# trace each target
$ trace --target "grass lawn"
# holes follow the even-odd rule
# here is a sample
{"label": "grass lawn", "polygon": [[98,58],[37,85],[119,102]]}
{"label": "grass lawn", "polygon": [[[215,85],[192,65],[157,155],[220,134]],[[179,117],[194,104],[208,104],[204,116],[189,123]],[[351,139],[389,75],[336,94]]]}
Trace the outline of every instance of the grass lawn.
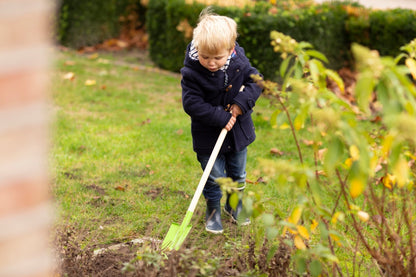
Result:
{"label": "grass lawn", "polygon": [[[123,55],[104,54],[80,55],[72,51],[61,51],[56,54],[55,69],[52,74],[52,95],[54,122],[52,131],[51,172],[53,180],[53,191],[58,211],[56,224],[74,226],[87,232],[85,243],[109,244],[146,236],[163,239],[171,223],[182,221],[202,173],[192,148],[189,117],[182,109],[181,98],[180,75],[152,68],[146,59],[132,58],[131,54]],[[268,120],[275,108],[271,107],[268,99],[263,97],[258,100],[253,117],[257,132],[257,139],[249,148],[247,169],[248,179],[254,181],[261,177],[261,169],[258,164],[259,159],[279,159],[269,152],[273,148],[283,150],[285,159],[296,158],[296,152],[288,130],[273,129]],[[263,191],[266,197],[275,199],[283,212],[290,208],[290,200],[285,189],[271,179],[268,183],[248,184],[247,190]],[[189,241],[210,243],[204,231],[204,202],[202,196],[191,225],[195,228],[189,235]],[[241,235],[237,227],[231,224],[225,224],[225,237],[233,236],[238,239]]]}

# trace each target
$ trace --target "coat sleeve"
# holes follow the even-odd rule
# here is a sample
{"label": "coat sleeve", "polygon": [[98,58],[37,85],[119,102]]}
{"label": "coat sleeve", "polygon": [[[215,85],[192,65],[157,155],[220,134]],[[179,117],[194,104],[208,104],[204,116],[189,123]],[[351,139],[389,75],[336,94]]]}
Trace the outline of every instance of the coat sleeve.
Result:
{"label": "coat sleeve", "polygon": [[261,88],[255,83],[251,77],[251,75],[258,75],[263,77],[257,70],[257,69],[249,65],[245,71],[244,76],[244,80],[243,84],[245,88],[235,96],[233,102],[239,106],[244,114],[253,109],[257,100],[262,92],[262,88]]}
{"label": "coat sleeve", "polygon": [[181,84],[182,88],[182,101],[183,107],[186,113],[191,117],[193,121],[197,121],[205,125],[222,128],[226,126],[231,117],[231,114],[225,111],[223,107],[219,105],[217,106],[211,104],[205,101],[204,94],[202,89],[194,78],[189,69],[185,67],[181,70],[182,76]]}

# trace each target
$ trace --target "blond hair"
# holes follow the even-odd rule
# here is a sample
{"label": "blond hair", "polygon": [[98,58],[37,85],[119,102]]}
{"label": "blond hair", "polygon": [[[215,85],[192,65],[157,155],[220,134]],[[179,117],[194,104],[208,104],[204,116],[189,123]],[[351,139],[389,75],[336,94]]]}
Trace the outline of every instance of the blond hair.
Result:
{"label": "blond hair", "polygon": [[199,51],[203,51],[212,54],[216,54],[224,50],[231,50],[235,46],[235,42],[237,37],[237,25],[235,21],[229,17],[223,16],[218,15],[212,12],[212,7],[204,8],[199,17],[199,21],[197,26],[193,32],[193,41],[195,48]]}

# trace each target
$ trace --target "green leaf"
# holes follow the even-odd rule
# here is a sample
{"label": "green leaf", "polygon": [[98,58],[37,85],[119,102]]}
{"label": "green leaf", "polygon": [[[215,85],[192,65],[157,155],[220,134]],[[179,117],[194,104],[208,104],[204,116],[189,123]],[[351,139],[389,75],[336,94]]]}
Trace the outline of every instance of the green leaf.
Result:
{"label": "green leaf", "polygon": [[395,64],[398,64],[402,58],[407,58],[405,57],[409,56],[403,53],[399,54],[394,60]]}
{"label": "green leaf", "polygon": [[362,74],[360,75],[362,75],[357,81],[355,90],[357,95],[357,102],[360,108],[367,113],[370,113],[369,104],[375,84],[375,80],[372,77],[370,72],[366,72]]}
{"label": "green leaf", "polygon": [[278,235],[279,234],[279,230],[277,228],[273,227],[267,227],[266,230],[266,234],[267,238],[269,241],[273,241]]}
{"label": "green leaf", "polygon": [[345,88],[344,83],[342,79],[338,74],[338,73],[332,70],[328,69],[326,69],[325,72],[326,76],[327,76],[335,82],[341,91],[342,92],[344,92]]}
{"label": "green leaf", "polygon": [[296,62],[294,66],[295,71],[294,72],[294,77],[297,79],[301,79],[303,77],[304,73],[303,69],[302,64],[301,62]]}
{"label": "green leaf", "polygon": [[284,77],[285,75],[290,62],[292,60],[293,56],[289,56],[291,57],[284,59],[282,63],[281,64],[280,69],[280,73],[281,77]]}
{"label": "green leaf", "polygon": [[324,165],[326,169],[328,174],[332,174],[334,170],[334,169],[340,162],[343,158],[344,148],[344,146],[342,142],[339,138],[335,137],[329,142],[329,143],[327,152],[325,156],[325,163]]}
{"label": "green leaf", "polygon": [[321,274],[322,270],[322,266],[320,261],[318,260],[313,260],[310,264],[310,271],[311,275],[315,277],[315,276],[319,276]]}
{"label": "green leaf", "polygon": [[269,226],[274,225],[275,221],[274,216],[271,214],[263,214],[262,218],[263,220],[264,225]]}
{"label": "green leaf", "polygon": [[275,110],[272,114],[270,119],[270,123],[273,128],[276,128],[278,125],[277,121],[278,115],[279,115],[281,111],[279,110]]}
{"label": "green leaf", "polygon": [[230,207],[235,210],[236,210],[239,200],[238,193],[234,192],[230,195],[229,201]]}
{"label": "green leaf", "polygon": [[307,42],[302,41],[298,43],[298,47],[301,49],[313,48],[313,45],[312,44]]}
{"label": "green leaf", "polygon": [[295,266],[297,273],[302,275],[305,271],[306,273],[306,269],[307,263],[306,265],[306,260],[305,258],[300,256],[296,256],[295,261]]}
{"label": "green leaf", "polygon": [[328,60],[325,55],[318,51],[314,50],[306,50],[305,53],[310,56],[318,59],[326,63],[328,63]]}

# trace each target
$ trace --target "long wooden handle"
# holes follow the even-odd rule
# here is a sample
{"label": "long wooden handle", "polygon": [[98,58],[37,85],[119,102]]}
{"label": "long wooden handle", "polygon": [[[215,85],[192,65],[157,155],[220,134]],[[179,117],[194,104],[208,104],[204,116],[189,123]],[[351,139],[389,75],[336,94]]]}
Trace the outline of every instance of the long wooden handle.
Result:
{"label": "long wooden handle", "polygon": [[199,200],[200,196],[201,195],[206,182],[210,174],[214,164],[222,145],[227,133],[227,129],[223,128],[219,136],[205,168],[202,176],[199,183],[188,210],[189,211],[193,213]]}

